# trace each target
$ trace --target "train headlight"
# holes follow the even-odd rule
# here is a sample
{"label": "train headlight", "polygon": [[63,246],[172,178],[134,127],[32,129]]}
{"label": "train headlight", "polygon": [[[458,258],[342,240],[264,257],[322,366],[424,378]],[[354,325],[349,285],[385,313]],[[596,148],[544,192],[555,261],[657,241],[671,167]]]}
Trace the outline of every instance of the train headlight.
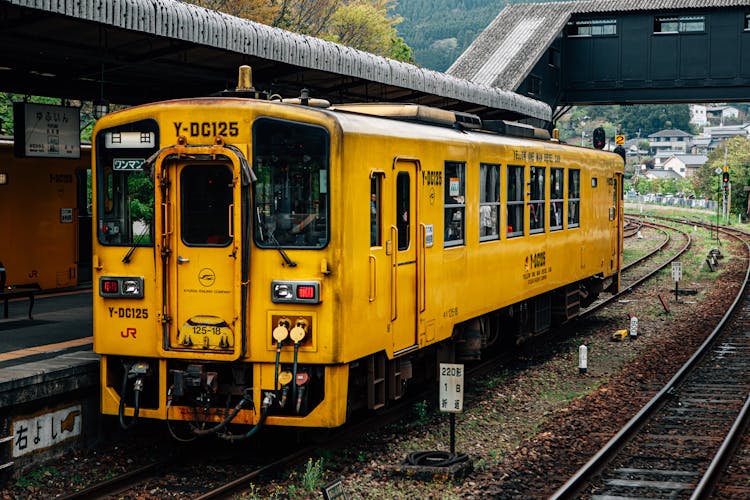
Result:
{"label": "train headlight", "polygon": [[137,280],[124,280],[123,285],[122,295],[135,296],[142,296],[141,283]]}
{"label": "train headlight", "polygon": [[273,287],[273,296],[274,300],[285,301],[289,300],[294,298],[294,294],[292,285],[287,283],[275,283]]}
{"label": "train headlight", "polygon": [[303,282],[291,281],[283,281],[273,280],[271,287],[271,294],[272,302],[277,303],[301,303],[316,304],[320,302],[320,283],[307,281]]}
{"label": "train headlight", "polygon": [[100,296],[108,298],[143,298],[143,277],[116,277],[106,276],[100,278],[100,287],[99,285]]}

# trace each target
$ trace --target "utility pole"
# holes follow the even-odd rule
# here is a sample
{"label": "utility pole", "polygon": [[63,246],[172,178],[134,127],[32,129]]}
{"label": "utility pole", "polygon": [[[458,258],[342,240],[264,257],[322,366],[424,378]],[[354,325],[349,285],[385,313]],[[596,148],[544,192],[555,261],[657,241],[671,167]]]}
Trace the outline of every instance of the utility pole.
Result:
{"label": "utility pole", "polygon": [[725,143],[724,150],[725,150],[723,171],[724,173],[723,210],[723,214],[725,218],[727,226],[730,224],[730,215],[731,193],[731,184],[728,172],[729,168],[727,162],[728,149]]}

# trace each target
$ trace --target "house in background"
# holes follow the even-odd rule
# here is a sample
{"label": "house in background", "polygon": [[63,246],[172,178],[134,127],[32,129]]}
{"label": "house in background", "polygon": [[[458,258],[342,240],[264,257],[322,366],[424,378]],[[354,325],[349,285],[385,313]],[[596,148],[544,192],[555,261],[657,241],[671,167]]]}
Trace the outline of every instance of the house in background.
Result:
{"label": "house in background", "polygon": [[671,170],[677,172],[681,177],[688,178],[695,176],[699,168],[705,164],[708,158],[707,155],[685,154],[676,154],[671,156],[665,161],[663,163],[662,168],[665,170]]}
{"label": "house in background", "polygon": [[690,118],[689,122],[699,127],[706,126],[708,123],[706,109],[707,111],[707,106],[698,104],[689,105]]}
{"label": "house in background", "polygon": [[704,127],[703,133],[699,137],[703,140],[708,139],[708,143],[706,147],[706,152],[710,152],[720,147],[725,140],[737,136],[741,136],[750,138],[750,123],[745,123],[741,125],[734,125],[711,127]]}
{"label": "house in background", "polygon": [[669,170],[659,169],[653,168],[655,169],[646,169],[641,172],[648,179],[679,179],[683,177],[678,173],[673,170]]}
{"label": "house in background", "polygon": [[726,105],[718,105],[716,106],[711,106],[706,108],[706,118],[708,123],[712,125],[722,125],[731,119],[736,120],[742,118],[741,113],[738,108]]}
{"label": "house in background", "polygon": [[644,150],[639,148],[641,140],[643,139],[637,138],[626,140],[623,146],[626,151],[626,155],[629,157],[642,157],[649,156],[649,150]]}
{"label": "house in background", "polygon": [[694,137],[691,148],[691,154],[707,154],[708,150],[711,140],[710,136],[699,135]]}
{"label": "house in background", "polygon": [[689,104],[690,116],[690,123],[700,127],[722,125],[730,120],[742,119],[744,114],[736,107],[724,104],[705,105],[697,104]]}
{"label": "house in background", "polygon": [[690,151],[693,135],[678,129],[667,129],[649,135],[648,138],[651,153],[655,155],[661,152],[682,153],[686,153]]}

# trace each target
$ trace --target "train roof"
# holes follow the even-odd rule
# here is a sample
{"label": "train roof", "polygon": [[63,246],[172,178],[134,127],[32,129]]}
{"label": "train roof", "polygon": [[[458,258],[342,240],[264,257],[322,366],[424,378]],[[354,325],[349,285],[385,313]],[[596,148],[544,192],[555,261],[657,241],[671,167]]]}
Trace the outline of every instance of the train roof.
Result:
{"label": "train roof", "polygon": [[[106,71],[106,92],[109,99],[119,103],[131,104],[183,95],[206,95],[225,87],[229,69],[238,64],[253,64],[262,89],[284,93],[306,87],[329,97],[348,101],[369,100],[375,95],[390,99],[421,100],[479,109],[493,117],[527,117],[546,122],[550,121],[552,110],[546,103],[517,93],[471,82],[460,78],[310,36],[294,33],[177,0],[85,0],[73,1],[7,0],[10,24],[16,19],[33,19],[34,23],[16,22],[8,35],[17,35],[22,42],[3,59],[19,60],[17,65],[6,62],[6,66],[23,68],[24,54],[34,54],[35,64],[56,77],[45,78],[39,84],[50,85],[50,95],[64,91],[93,101],[103,92],[98,79],[101,58],[101,71]],[[76,47],[62,59],[51,46]],[[108,47],[116,47],[102,56],[102,33],[106,33]],[[136,61],[140,64],[121,64],[118,60]],[[44,32],[43,42],[35,39]]]}
{"label": "train roof", "polygon": [[425,125],[435,128],[456,129],[463,132],[470,131],[477,131],[492,132],[499,135],[533,139],[550,139],[549,131],[524,124],[503,120],[482,120],[477,116],[466,112],[453,111],[410,103],[362,103],[360,104],[349,104],[332,106],[328,109],[336,113],[340,116],[349,114],[380,118],[387,120]]}

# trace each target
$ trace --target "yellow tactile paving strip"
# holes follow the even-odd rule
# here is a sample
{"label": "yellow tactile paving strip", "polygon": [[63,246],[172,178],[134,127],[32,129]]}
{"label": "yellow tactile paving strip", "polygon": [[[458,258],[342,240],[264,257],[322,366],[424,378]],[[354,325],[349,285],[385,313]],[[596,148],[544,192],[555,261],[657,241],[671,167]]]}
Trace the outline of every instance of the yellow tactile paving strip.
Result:
{"label": "yellow tactile paving strip", "polygon": [[28,348],[18,350],[4,353],[0,353],[0,362],[7,361],[24,357],[56,351],[68,348],[77,347],[93,343],[93,336],[68,341]]}

